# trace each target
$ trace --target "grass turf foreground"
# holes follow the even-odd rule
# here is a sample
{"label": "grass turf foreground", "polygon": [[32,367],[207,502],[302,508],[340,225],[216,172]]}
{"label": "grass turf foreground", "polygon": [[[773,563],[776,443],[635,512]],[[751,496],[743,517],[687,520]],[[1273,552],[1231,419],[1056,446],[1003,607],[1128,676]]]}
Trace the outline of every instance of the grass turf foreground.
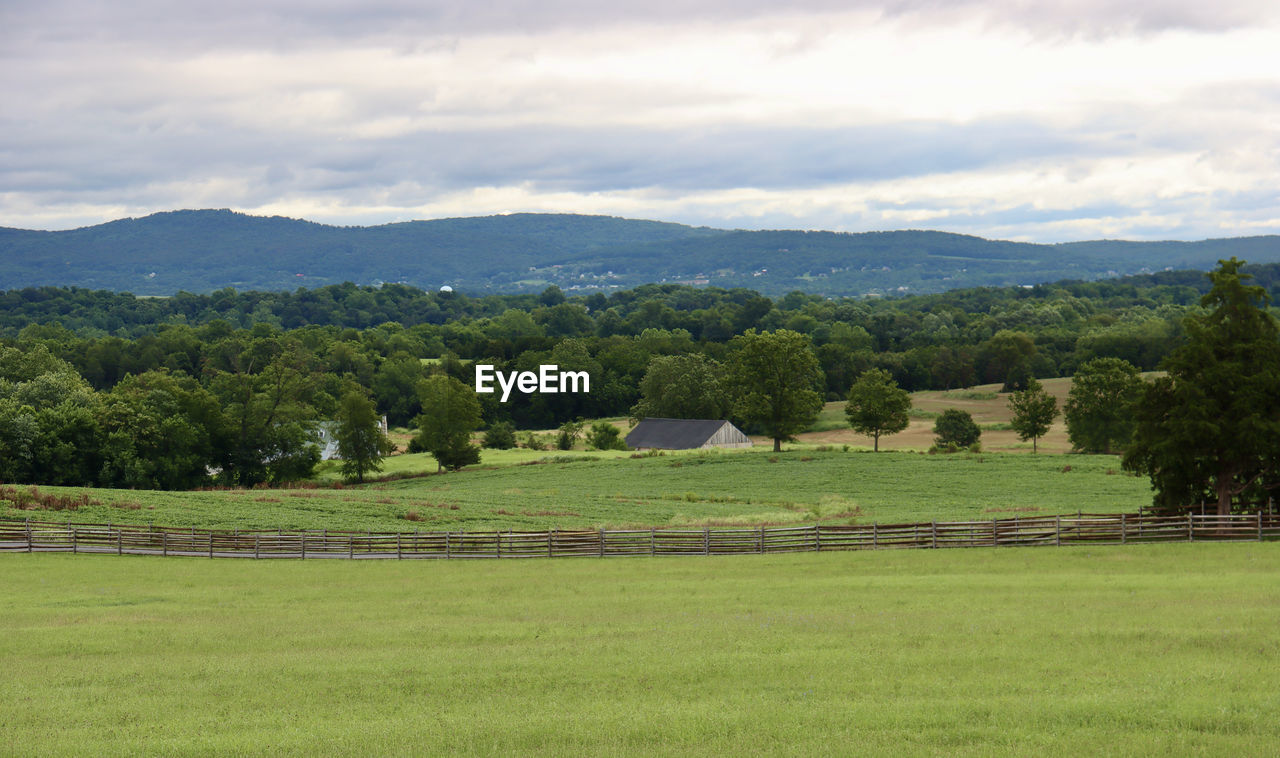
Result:
{"label": "grass turf foreground", "polygon": [[127,755],[624,754],[758,755],[909,754],[1271,754],[1280,736],[1280,543],[815,554],[726,558],[440,562],[252,562],[43,555],[0,556],[6,578],[0,599],[0,743],[17,754]]}

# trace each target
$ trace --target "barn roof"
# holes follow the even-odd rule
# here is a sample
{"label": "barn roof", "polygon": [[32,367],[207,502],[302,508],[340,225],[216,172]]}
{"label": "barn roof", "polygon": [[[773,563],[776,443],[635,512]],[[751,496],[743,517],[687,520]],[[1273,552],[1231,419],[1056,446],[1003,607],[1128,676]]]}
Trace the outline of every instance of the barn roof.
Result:
{"label": "barn roof", "polygon": [[699,448],[727,424],[732,427],[729,421],[721,420],[647,418],[641,421],[626,437],[626,444],[633,449],[646,448],[679,449]]}

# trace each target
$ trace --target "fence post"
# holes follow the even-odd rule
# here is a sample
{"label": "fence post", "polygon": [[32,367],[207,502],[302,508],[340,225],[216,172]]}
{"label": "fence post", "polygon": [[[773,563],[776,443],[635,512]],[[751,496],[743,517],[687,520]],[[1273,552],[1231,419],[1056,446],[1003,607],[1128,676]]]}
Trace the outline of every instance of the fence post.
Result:
{"label": "fence post", "polygon": [[765,528],[763,525],[759,528],[758,545],[758,554],[764,554],[765,532]]}
{"label": "fence post", "polygon": [[1262,512],[1260,508],[1257,514],[1257,541],[1262,541],[1263,537],[1263,523]]}
{"label": "fence post", "polygon": [[1055,546],[1061,546],[1061,516],[1059,513],[1055,518]]}
{"label": "fence post", "polygon": [[873,549],[878,549],[878,522],[873,522],[872,529],[872,535]]}
{"label": "fence post", "polygon": [[167,530],[162,533],[162,556],[167,556]]}
{"label": "fence post", "polygon": [[260,556],[260,542],[261,534],[255,534],[254,542],[255,546],[254,558],[259,560]]}
{"label": "fence post", "polygon": [[451,539],[450,532],[446,531],[445,538],[445,555],[446,559],[451,558]]}
{"label": "fence post", "polygon": [[213,559],[214,555],[214,533],[211,529],[208,534],[209,538],[209,558]]}
{"label": "fence post", "polygon": [[397,559],[403,559],[402,553],[401,534],[397,531],[396,537]]}
{"label": "fence post", "polygon": [[348,558],[350,559],[354,559],[354,540],[356,535],[352,533],[348,535],[348,547],[349,545]]}
{"label": "fence post", "polygon": [[599,549],[599,556],[604,557],[606,552],[605,547],[605,533],[603,529],[598,529]]}
{"label": "fence post", "polygon": [[301,535],[301,559],[305,560],[306,556],[306,533],[304,530]]}
{"label": "fence post", "polygon": [[704,528],[704,555],[709,555],[709,527]]}
{"label": "fence post", "polygon": [[1188,513],[1187,536],[1188,542],[1193,541],[1194,521],[1193,523],[1194,514],[1189,511]]}
{"label": "fence post", "polygon": [[118,528],[117,531],[117,552],[118,556],[122,554],[122,530]]}
{"label": "fence post", "polygon": [[547,532],[547,554],[549,558],[553,556],[553,537],[554,529]]}
{"label": "fence post", "polygon": [[820,552],[821,550],[820,525],[815,524],[813,528],[814,528],[814,546],[815,552]]}
{"label": "fence post", "polygon": [[1121,515],[1121,544],[1126,544],[1127,540],[1126,530],[1127,520],[1127,514],[1123,513]]}
{"label": "fence post", "polygon": [[650,553],[651,557],[656,555],[656,528],[651,526],[651,538]]}
{"label": "fence post", "polygon": [[999,540],[998,527],[998,519],[993,517],[992,522],[992,542],[993,546],[998,547],[1000,544]]}
{"label": "fence post", "polygon": [[931,534],[932,542],[931,547],[937,549],[937,524],[936,520],[931,522]]}

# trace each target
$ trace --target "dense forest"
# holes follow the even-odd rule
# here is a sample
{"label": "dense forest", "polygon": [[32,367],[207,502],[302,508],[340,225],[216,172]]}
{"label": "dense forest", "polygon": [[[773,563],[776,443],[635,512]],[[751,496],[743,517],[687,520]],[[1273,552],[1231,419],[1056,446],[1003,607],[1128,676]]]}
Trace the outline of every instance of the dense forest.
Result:
{"label": "dense forest", "polygon": [[[289,292],[234,292],[154,298],[70,288],[37,288],[0,292],[0,480],[175,487],[209,484],[214,470],[224,482],[245,485],[304,476],[316,462],[307,445],[318,421],[333,418],[341,398],[354,391],[368,395],[393,426],[410,426],[421,411],[420,387],[429,374],[442,373],[472,384],[471,364],[483,362],[510,373],[549,364],[591,375],[590,394],[518,395],[503,404],[493,395],[480,396],[484,424],[508,422],[519,428],[552,428],[574,419],[628,415],[637,404],[646,370],[660,356],[694,355],[726,363],[744,333],[789,330],[804,336],[821,369],[819,392],[828,400],[843,399],[858,376],[872,368],[884,369],[905,390],[940,389],[1072,374],[1081,363],[1099,357],[1120,358],[1143,370],[1154,369],[1183,339],[1183,321],[1210,283],[1200,272],[1169,272],[1112,281],[969,290],[894,299],[828,299],[795,291],[775,301],[751,290],[659,285],[571,298],[554,286],[538,294],[478,297],[392,285],[373,288],[347,284]],[[1274,292],[1280,285],[1280,265],[1252,266],[1256,281]]]}
{"label": "dense forest", "polygon": [[1107,240],[1049,245],[984,239],[974,236],[917,230],[850,233],[788,230],[726,230],[651,221],[568,214],[527,214],[405,222],[371,227],[338,227],[279,217],[256,217],[225,210],[171,211],[57,232],[0,228],[0,289],[54,284],[172,296],[180,291],[208,293],[230,286],[243,291],[312,288],[349,281],[364,285],[398,282],[433,290],[445,285],[474,294],[536,293],[553,284],[570,293],[613,292],[651,283],[686,283],[730,288],[745,287],[775,298],[795,289],[831,297],[940,292],[954,288],[1035,284],[1071,278],[1089,280],[1170,268],[1209,269],[1217,259],[1233,256],[1257,262],[1280,262],[1280,237],[1270,236],[1184,242],[1131,242]]}

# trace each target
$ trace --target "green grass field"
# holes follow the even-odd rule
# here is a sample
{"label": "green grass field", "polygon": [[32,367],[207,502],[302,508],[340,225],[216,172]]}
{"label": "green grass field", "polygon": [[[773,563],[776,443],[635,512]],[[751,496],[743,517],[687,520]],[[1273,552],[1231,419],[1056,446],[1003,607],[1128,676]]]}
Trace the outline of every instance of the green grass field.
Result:
{"label": "green grass field", "polygon": [[0,736],[5,752],[26,755],[525,755],[779,755],[921,754],[928,755],[1272,755],[1280,735],[1280,616],[1280,544],[1253,543],[881,552],[691,559],[608,559],[453,562],[269,562],[19,554],[0,556],[6,580],[0,592]]}
{"label": "green grass field", "polygon": [[[809,523],[855,523],[985,519],[1037,514],[1134,511],[1151,502],[1148,480],[1123,475],[1115,456],[1036,456],[1004,453],[943,455],[903,452],[861,452],[800,447],[778,455],[764,450],[687,453],[632,459],[625,453],[594,454],[512,451],[486,452],[483,465],[458,472],[336,489],[331,488],[173,493],[140,491],[84,490],[97,504],[74,511],[21,511],[6,506],[0,517],[244,529],[347,529],[379,531],[532,529],[640,526],[698,526]],[[435,470],[429,455],[393,457],[399,471]],[[77,493],[83,490],[43,488],[47,491]]]}

